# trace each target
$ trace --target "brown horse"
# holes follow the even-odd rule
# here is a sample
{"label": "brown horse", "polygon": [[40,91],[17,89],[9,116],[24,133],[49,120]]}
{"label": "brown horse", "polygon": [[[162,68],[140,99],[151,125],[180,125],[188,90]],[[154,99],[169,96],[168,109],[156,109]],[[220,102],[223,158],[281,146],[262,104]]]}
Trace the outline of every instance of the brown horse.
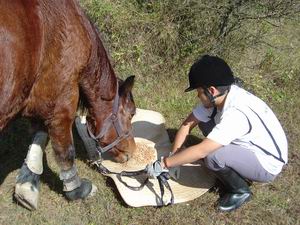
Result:
{"label": "brown horse", "polygon": [[[57,162],[61,169],[60,177],[64,184],[64,190],[68,199],[72,200],[87,197],[91,190],[91,183],[78,177],[74,163],[75,153],[72,135],[72,126],[80,100],[88,110],[88,123],[91,133],[98,138],[98,144],[103,147],[109,145],[122,134],[113,126],[108,126],[103,135],[98,136],[105,122],[112,114],[116,97],[118,97],[116,117],[123,133],[131,131],[131,119],[136,110],[131,94],[134,78],[130,77],[118,86],[118,81],[96,28],[89,20],[75,0],[15,0],[11,1],[0,0],[0,131],[17,115],[34,118],[34,122],[48,133],[55,153]],[[111,151],[118,162],[123,162],[128,160],[135,149],[134,138],[129,133],[112,147]]]}

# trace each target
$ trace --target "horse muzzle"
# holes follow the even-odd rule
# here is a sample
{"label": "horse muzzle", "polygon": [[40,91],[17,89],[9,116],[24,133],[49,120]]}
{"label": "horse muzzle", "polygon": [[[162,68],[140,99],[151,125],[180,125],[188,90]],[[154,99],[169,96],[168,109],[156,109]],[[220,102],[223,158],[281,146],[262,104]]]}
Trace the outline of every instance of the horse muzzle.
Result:
{"label": "horse muzzle", "polygon": [[130,140],[123,140],[127,143],[121,143],[113,148],[111,151],[114,157],[115,161],[120,163],[124,163],[131,159],[136,149],[136,145],[133,138]]}

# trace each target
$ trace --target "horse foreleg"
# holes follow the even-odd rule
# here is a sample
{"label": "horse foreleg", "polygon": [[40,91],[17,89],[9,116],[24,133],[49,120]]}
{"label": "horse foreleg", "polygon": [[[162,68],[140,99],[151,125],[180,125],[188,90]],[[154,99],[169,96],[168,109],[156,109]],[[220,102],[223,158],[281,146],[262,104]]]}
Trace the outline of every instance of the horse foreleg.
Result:
{"label": "horse foreleg", "polygon": [[29,210],[33,210],[37,209],[39,194],[39,178],[43,171],[43,166],[42,162],[43,156],[43,152],[47,144],[48,137],[47,133],[42,131],[38,131],[34,136],[33,143],[29,146],[29,150],[27,156],[23,165],[19,172],[16,183],[14,196],[19,203]]}
{"label": "horse foreleg", "polygon": [[75,159],[75,150],[73,142],[72,133],[72,123],[74,122],[69,119],[63,118],[54,120],[53,121],[49,129],[49,133],[53,149],[55,153],[56,160],[61,169],[60,178],[63,182],[63,190],[67,199],[70,200],[83,199],[94,194],[97,189],[89,180],[85,179],[81,179],[78,175],[76,166],[74,161]]}

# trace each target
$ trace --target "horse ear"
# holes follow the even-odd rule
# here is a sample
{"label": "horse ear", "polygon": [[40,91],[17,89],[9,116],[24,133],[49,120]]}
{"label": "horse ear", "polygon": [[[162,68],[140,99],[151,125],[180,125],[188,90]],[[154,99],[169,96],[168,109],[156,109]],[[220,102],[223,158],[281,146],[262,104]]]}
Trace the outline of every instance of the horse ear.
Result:
{"label": "horse ear", "polygon": [[127,78],[126,79],[122,84],[120,87],[119,92],[120,90],[120,95],[123,95],[128,93],[131,92],[133,87],[134,83],[135,76],[131,76]]}

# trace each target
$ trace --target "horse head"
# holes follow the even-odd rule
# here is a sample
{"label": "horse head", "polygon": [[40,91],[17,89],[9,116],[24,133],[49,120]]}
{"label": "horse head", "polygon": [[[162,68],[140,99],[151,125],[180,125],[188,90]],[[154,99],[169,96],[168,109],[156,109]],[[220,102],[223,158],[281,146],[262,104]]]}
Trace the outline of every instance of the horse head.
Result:
{"label": "horse head", "polygon": [[[122,163],[128,161],[131,157],[136,148],[136,145],[133,137],[132,130],[131,120],[135,113],[136,109],[132,94],[131,92],[133,87],[134,81],[134,76],[130,76],[125,81],[119,80],[117,83],[118,91],[116,91],[113,101],[110,101],[111,106],[106,108],[111,108],[111,111],[105,110],[105,113],[102,113],[101,129],[98,129],[98,135],[93,135],[93,133],[90,129],[89,124],[93,124],[88,117],[88,128],[90,136],[97,141],[98,147],[98,152],[103,153],[109,151],[112,155],[116,161]],[[95,124],[96,128],[98,126]]]}
{"label": "horse head", "polygon": [[[107,135],[108,140],[116,140],[118,137],[123,139],[114,147],[113,147],[111,151],[114,157],[117,162],[126,162],[131,158],[133,153],[136,149],[136,145],[133,136],[132,129],[131,120],[134,115],[136,111],[136,107],[133,98],[132,94],[132,90],[134,82],[134,76],[130,76],[125,81],[119,80],[119,88],[118,92],[119,98],[119,105],[117,113],[117,120],[119,120],[120,128],[120,131],[116,130],[119,128],[111,128]],[[125,138],[122,138],[122,134],[126,136]]]}

